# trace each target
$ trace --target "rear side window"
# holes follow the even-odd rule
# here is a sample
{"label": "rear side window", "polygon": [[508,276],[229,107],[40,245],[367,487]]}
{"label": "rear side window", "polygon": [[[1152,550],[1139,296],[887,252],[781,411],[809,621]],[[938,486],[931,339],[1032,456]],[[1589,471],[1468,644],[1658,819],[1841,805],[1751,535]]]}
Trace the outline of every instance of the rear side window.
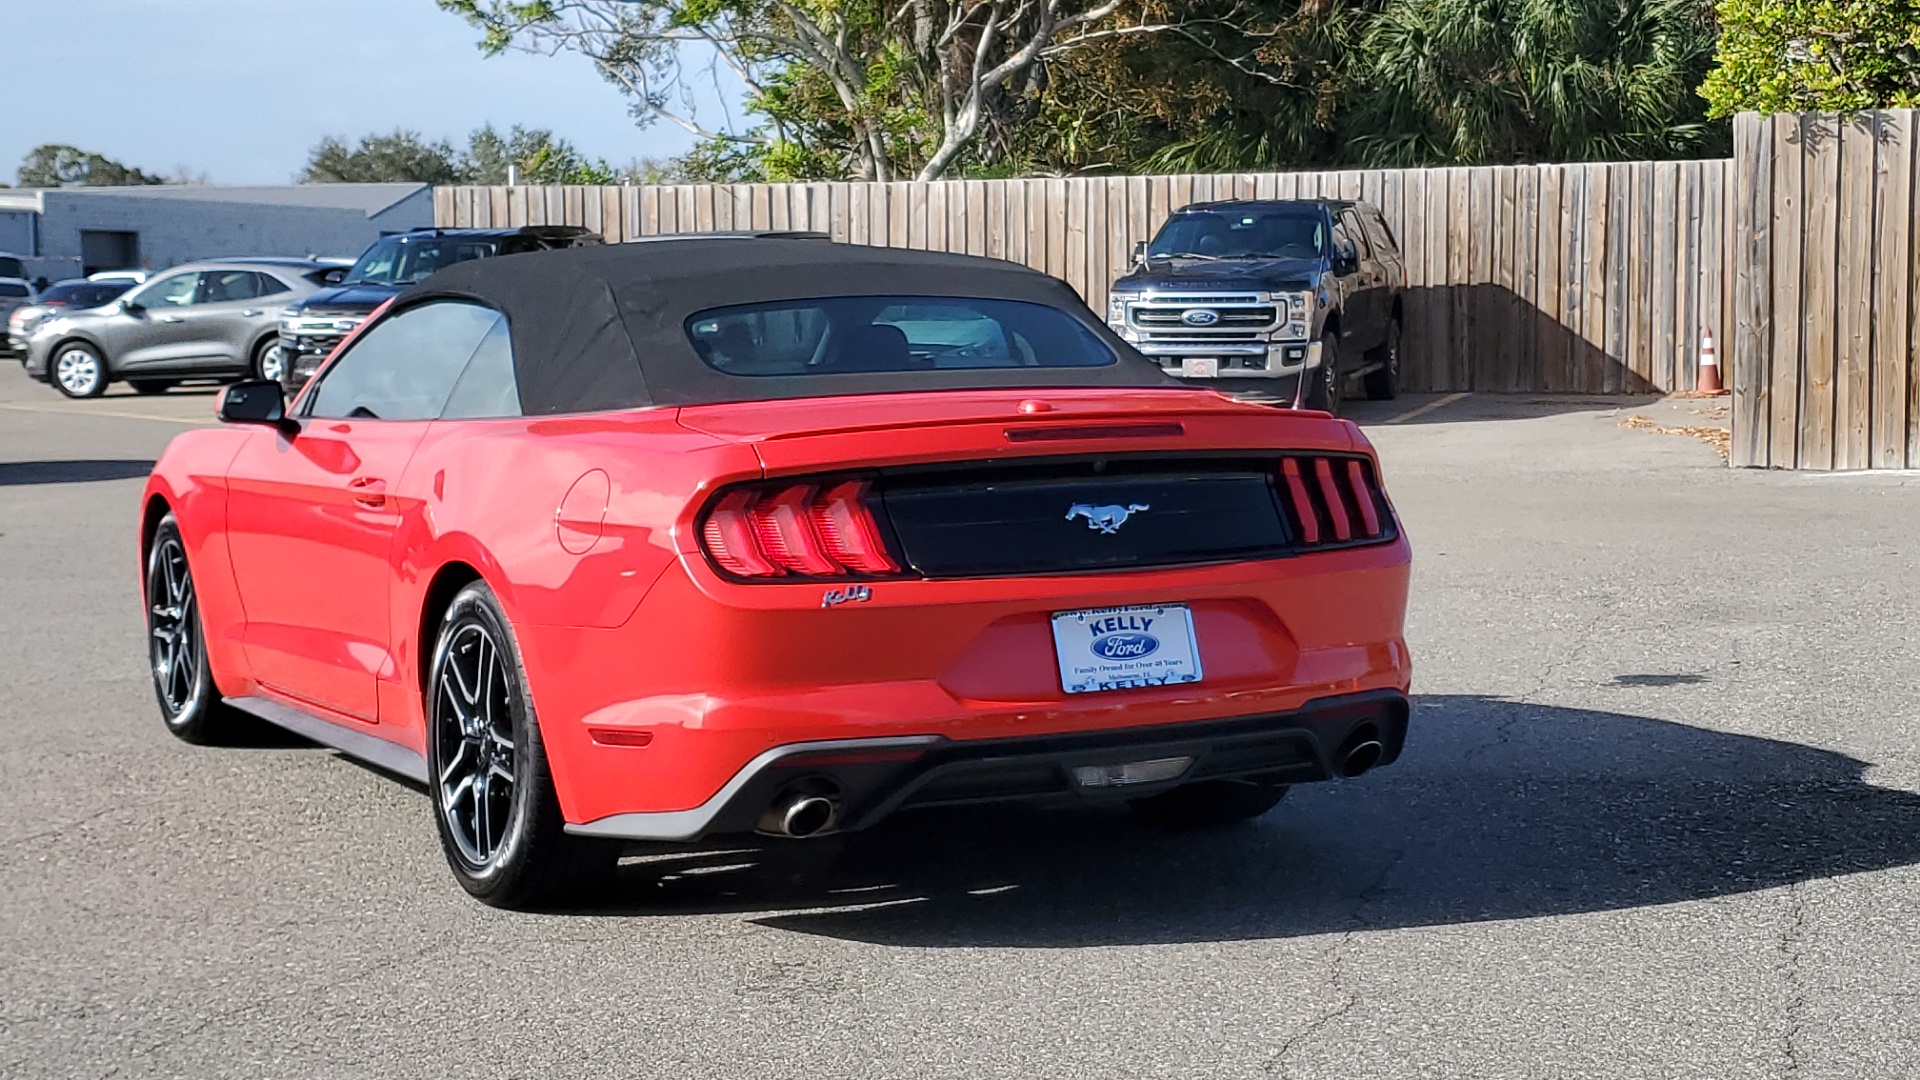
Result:
{"label": "rear side window", "polygon": [[305,412],[315,418],[402,420],[426,420],[440,417],[469,363],[497,325],[504,327],[505,317],[489,307],[458,301],[442,301],[404,310],[372,327],[325,370]]}
{"label": "rear side window", "polygon": [[1371,244],[1378,256],[1398,256],[1397,241],[1381,214],[1376,210],[1369,209],[1361,212],[1361,220]]}
{"label": "rear side window", "polygon": [[459,377],[441,413],[441,419],[465,419],[521,416],[517,381],[514,368],[508,324],[503,316],[492,324]]}
{"label": "rear side window", "polygon": [[257,296],[270,296],[291,291],[291,286],[270,274],[258,273],[254,275],[257,283]]}
{"label": "rear side window", "polygon": [[717,309],[695,314],[685,325],[695,350],[710,367],[727,374],[747,377],[997,368],[1080,368],[1113,365],[1117,357],[1099,337],[1072,315],[1047,305],[995,299],[916,296],[866,296],[810,299]]}
{"label": "rear side window", "polygon": [[24,298],[29,296],[30,292],[26,285],[17,283],[5,282],[0,282],[0,297],[15,298]]}
{"label": "rear side window", "polygon": [[261,275],[247,271],[211,271],[201,274],[201,303],[217,303],[249,300],[260,296]]}

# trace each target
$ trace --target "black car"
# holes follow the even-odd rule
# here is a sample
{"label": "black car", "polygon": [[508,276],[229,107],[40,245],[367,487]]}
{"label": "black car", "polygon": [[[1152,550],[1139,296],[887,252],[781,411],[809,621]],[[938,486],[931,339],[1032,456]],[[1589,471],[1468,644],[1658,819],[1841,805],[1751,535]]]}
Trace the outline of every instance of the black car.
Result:
{"label": "black car", "polygon": [[1174,213],[1151,241],[1136,248],[1134,268],[1111,287],[1107,320],[1117,333],[1172,374],[1187,379],[1273,378],[1296,406],[1336,411],[1346,383],[1361,378],[1368,398],[1392,398],[1398,390],[1404,272],[1396,239],[1378,210],[1367,203],[1341,200],[1264,200],[1194,204]]}
{"label": "black car", "polygon": [[288,306],[281,314],[279,328],[279,374],[289,396],[298,391],[337,344],[382,303],[443,267],[473,259],[601,243],[601,237],[583,228],[571,226],[530,226],[514,229],[424,229],[384,237],[370,246],[336,284]]}

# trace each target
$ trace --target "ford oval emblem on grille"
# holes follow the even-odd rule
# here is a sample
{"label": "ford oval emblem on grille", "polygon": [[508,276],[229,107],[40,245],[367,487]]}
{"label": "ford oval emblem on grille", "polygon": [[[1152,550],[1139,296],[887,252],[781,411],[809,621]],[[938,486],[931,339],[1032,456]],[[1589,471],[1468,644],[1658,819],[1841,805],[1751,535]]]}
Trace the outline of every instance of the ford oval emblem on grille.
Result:
{"label": "ford oval emblem on grille", "polygon": [[1219,316],[1215,311],[1204,309],[1194,309],[1183,312],[1180,319],[1184,324],[1192,326],[1210,326],[1218,321]]}
{"label": "ford oval emblem on grille", "polygon": [[1159,640],[1153,636],[1145,633],[1124,632],[1098,637],[1091,642],[1090,649],[1095,656],[1108,660],[1139,659],[1150,655],[1159,649]]}

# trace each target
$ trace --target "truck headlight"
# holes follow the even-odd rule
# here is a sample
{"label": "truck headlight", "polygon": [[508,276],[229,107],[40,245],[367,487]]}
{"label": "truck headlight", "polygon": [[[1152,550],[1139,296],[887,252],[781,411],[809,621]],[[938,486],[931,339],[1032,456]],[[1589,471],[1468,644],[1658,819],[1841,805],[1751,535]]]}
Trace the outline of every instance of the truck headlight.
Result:
{"label": "truck headlight", "polygon": [[1125,306],[1126,300],[1123,294],[1110,294],[1107,313],[1107,321],[1110,325],[1117,326],[1122,325],[1125,320]]}

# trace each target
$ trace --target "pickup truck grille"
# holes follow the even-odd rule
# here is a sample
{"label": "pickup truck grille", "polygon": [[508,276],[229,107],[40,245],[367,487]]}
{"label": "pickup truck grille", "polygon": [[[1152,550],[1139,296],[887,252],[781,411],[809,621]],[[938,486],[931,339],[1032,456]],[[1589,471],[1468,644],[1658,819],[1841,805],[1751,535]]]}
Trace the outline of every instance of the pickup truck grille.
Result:
{"label": "pickup truck grille", "polygon": [[[1136,305],[1133,309],[1133,325],[1145,331],[1159,331],[1163,329],[1178,329],[1182,331],[1207,331],[1212,328],[1221,331],[1237,331],[1241,329],[1268,329],[1280,315],[1271,304],[1255,307],[1149,307]],[[1212,323],[1187,323],[1188,311],[1205,311],[1214,317]]]}

